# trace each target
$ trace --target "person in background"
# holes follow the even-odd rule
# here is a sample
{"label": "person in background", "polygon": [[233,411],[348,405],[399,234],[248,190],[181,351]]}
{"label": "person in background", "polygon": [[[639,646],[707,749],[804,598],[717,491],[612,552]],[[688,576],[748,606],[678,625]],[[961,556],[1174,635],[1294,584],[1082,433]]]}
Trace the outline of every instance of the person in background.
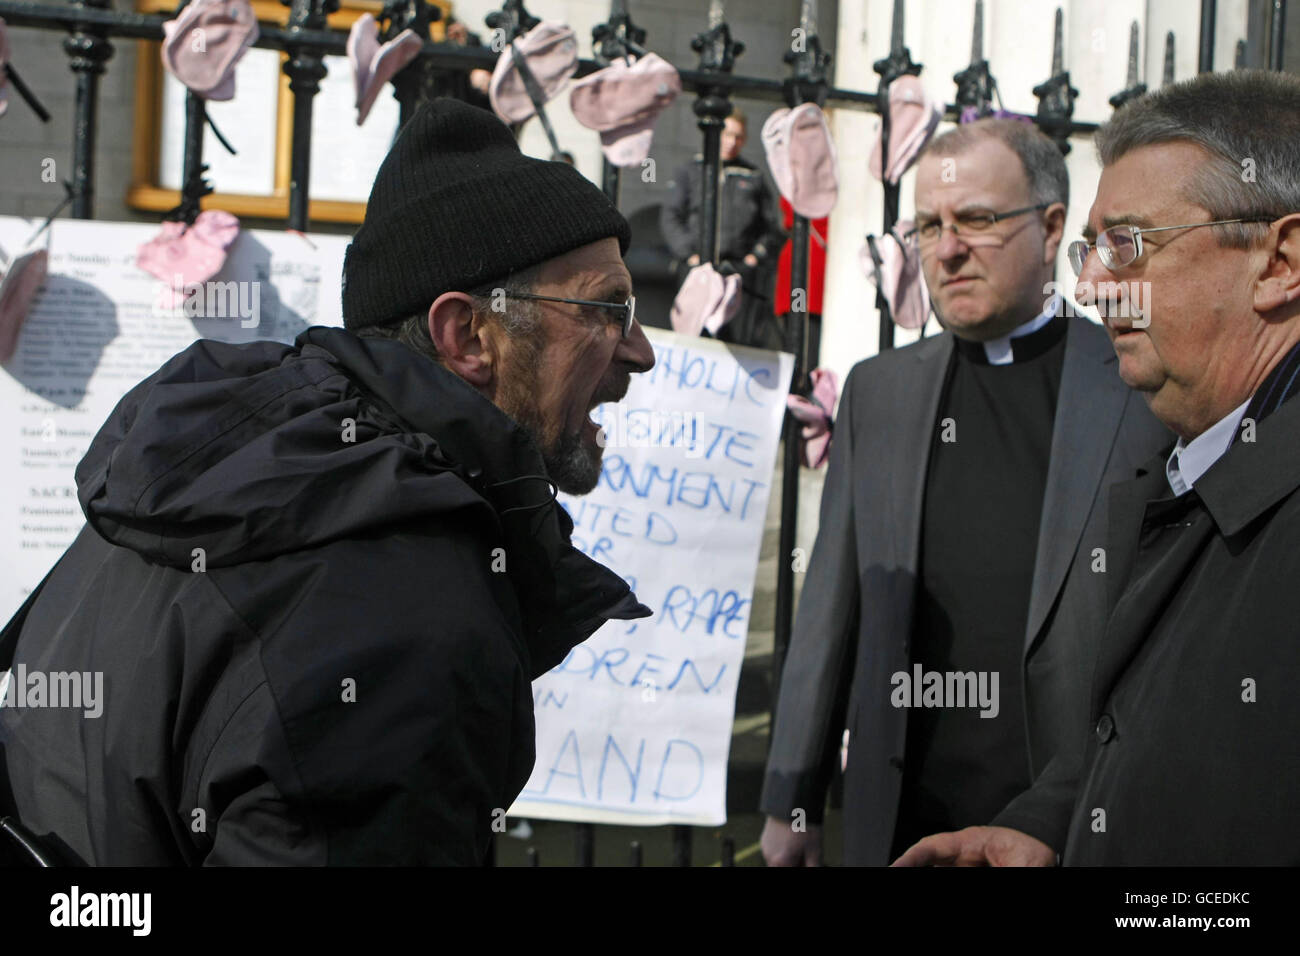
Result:
{"label": "person in background", "polygon": [[[744,287],[740,312],[718,332],[719,340],[767,348],[781,348],[781,333],[772,313],[773,266],[784,237],[773,191],[760,169],[740,155],[747,139],[747,119],[738,107],[726,118],[721,134],[720,149],[717,265],[721,273],[740,273]],[[660,224],[664,239],[678,263],[678,285],[683,281],[688,270],[701,263],[700,222],[703,199],[703,154],[678,169],[670,183],[671,195],[661,209]]]}
{"label": "person in background", "polygon": [[[468,71],[448,71],[440,76],[437,95],[450,96],[482,109],[492,110],[488,92],[492,74],[488,69],[476,68]],[[445,21],[445,40],[460,46],[480,48],[484,45],[478,34],[472,33],[464,22],[450,16]]]}

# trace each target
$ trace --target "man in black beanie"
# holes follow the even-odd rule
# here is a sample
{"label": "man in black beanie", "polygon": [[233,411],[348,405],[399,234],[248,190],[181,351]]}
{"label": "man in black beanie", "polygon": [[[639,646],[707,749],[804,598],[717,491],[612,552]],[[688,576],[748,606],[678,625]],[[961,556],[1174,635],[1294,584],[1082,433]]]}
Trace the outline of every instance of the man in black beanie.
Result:
{"label": "man in black beanie", "polygon": [[342,328],[311,327],[293,344],[196,342],[126,395],[76,470],[86,527],[0,637],[0,664],[25,690],[31,674],[83,675],[103,689],[94,707],[0,707],[0,809],[66,862],[97,864],[479,864],[535,761],[531,682],[607,621],[649,616],[623,580],[570,545],[572,524],[554,492],[586,493],[599,477],[601,446],[589,410],[624,395],[632,375],[654,365],[652,349],[635,321],[626,267],[627,223],[604,195],[568,165],[526,158],[495,116],[451,99],[424,106],[403,130],[376,177],[365,218],[345,256]]}

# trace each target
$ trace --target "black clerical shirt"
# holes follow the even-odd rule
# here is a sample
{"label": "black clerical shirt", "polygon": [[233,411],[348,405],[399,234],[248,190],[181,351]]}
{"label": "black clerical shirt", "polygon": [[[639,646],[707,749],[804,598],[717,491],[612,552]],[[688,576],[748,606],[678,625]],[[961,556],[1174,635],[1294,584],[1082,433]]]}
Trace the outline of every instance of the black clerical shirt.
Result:
{"label": "black clerical shirt", "polygon": [[895,857],[923,835],[987,823],[1030,783],[1022,673],[1028,610],[1068,319],[1058,316],[1036,331],[1011,340],[1012,362],[991,365],[983,344],[957,339],[936,421],[926,483],[916,607],[909,651],[914,671],[941,673],[947,690],[949,673],[975,673],[989,692],[997,675],[996,717],[992,708],[967,699],[966,706],[912,706],[909,712],[901,798],[894,844]]}

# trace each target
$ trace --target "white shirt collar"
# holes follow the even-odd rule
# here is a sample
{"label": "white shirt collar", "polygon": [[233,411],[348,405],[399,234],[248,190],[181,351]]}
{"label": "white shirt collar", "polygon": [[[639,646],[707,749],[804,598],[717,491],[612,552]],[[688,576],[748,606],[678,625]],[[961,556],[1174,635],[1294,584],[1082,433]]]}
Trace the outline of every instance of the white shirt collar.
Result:
{"label": "white shirt collar", "polygon": [[1007,335],[983,342],[985,353],[990,365],[1004,365],[1013,363],[1012,339],[1024,336],[1039,330],[1046,325],[1057,315],[1061,302],[1060,294],[1054,294],[1048,301],[1043,312],[1015,329]]}
{"label": "white shirt collar", "polygon": [[1180,438],[1166,463],[1166,475],[1171,489],[1177,497],[1185,494],[1228,450],[1241,420],[1250,402],[1249,398],[1214,425],[1188,443]]}

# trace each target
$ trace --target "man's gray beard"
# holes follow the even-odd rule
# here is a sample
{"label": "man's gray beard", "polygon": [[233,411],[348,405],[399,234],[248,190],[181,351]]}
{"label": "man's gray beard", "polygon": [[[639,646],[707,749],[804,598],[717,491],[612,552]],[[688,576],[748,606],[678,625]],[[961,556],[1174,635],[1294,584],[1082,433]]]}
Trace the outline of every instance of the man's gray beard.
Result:
{"label": "man's gray beard", "polygon": [[550,451],[543,449],[543,459],[549,475],[559,489],[567,494],[586,495],[596,488],[601,472],[602,449],[598,447],[594,450],[586,446],[581,432],[575,435],[563,436],[557,449]]}
{"label": "man's gray beard", "polygon": [[522,362],[512,371],[517,374],[510,377],[499,398],[500,408],[524,429],[541,453],[548,476],[560,491],[574,495],[586,495],[596,488],[601,472],[602,447],[589,448],[584,442],[582,429],[572,434],[562,434],[554,448],[547,447],[542,416],[536,404],[536,397],[540,392],[536,365],[531,362]]}

